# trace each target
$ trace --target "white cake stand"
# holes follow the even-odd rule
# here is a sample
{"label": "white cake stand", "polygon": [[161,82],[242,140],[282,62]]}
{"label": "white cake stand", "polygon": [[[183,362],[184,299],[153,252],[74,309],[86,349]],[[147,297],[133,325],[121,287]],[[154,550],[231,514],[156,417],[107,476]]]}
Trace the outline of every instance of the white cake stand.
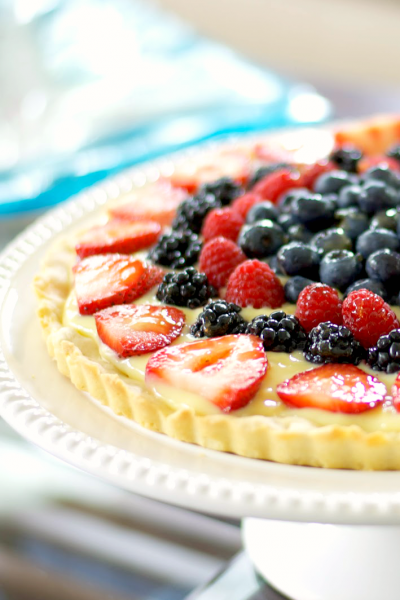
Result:
{"label": "white cake stand", "polygon": [[[256,567],[274,587],[295,600],[398,600],[400,583],[400,472],[355,472],[280,465],[211,451],[179,442],[143,429],[126,419],[117,417],[84,394],[77,391],[67,379],[60,375],[46,352],[35,314],[36,305],[31,283],[49,242],[60,230],[66,230],[111,195],[116,195],[127,181],[127,175],[83,195],[46,215],[18,237],[0,258],[0,415],[21,435],[66,462],[116,485],[140,494],[193,509],[222,515],[243,518],[243,537],[245,546]],[[155,168],[152,164],[151,171],[132,172],[128,178],[131,182],[138,178],[143,182]]]}

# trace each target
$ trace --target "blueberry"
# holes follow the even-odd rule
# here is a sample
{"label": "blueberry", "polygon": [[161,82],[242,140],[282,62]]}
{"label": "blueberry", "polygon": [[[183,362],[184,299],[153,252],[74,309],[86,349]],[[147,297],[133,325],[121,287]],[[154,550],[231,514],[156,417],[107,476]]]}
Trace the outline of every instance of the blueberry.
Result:
{"label": "blueberry", "polygon": [[334,224],[335,202],[330,198],[324,198],[322,195],[309,193],[294,198],[292,202],[292,212],[298,220],[298,222],[304,225],[312,231],[316,232],[329,227]]}
{"label": "blueberry", "polygon": [[356,281],[347,288],[344,295],[345,299],[351,292],[362,289],[366,289],[380,296],[385,300],[387,299],[387,294],[386,290],[384,286],[381,282],[371,279],[361,279]]}
{"label": "blueberry", "polygon": [[277,220],[279,225],[286,231],[291,227],[298,224],[298,221],[296,216],[291,213],[284,213],[279,215],[278,220]]}
{"label": "blueberry", "polygon": [[353,245],[351,240],[345,233],[343,229],[339,228],[331,228],[318,233],[311,239],[311,246],[324,253],[325,254],[333,250],[352,250]]}
{"label": "blueberry", "polygon": [[285,297],[286,301],[293,304],[297,304],[298,297],[302,290],[309,285],[316,283],[310,279],[300,276],[294,276],[288,280],[284,286]]}
{"label": "blueberry", "polygon": [[341,209],[336,212],[335,216],[340,226],[348,237],[353,240],[359,237],[362,233],[368,229],[369,225],[369,219],[367,215],[356,208],[352,207],[345,209]]}
{"label": "blueberry", "polygon": [[273,163],[268,165],[264,165],[258,168],[251,176],[248,182],[247,189],[251,189],[262,179],[268,175],[272,173],[281,169],[290,169],[294,166],[287,163],[281,162]]}
{"label": "blueberry", "polygon": [[366,265],[366,271],[369,277],[374,280],[380,282],[393,293],[395,291],[399,291],[400,287],[400,253],[387,249],[380,249],[370,255],[367,260]]}
{"label": "blueberry", "polygon": [[277,275],[284,275],[284,274],[279,264],[277,259],[277,255],[273,255],[265,258],[264,260]]}
{"label": "blueberry", "polygon": [[395,144],[395,145],[391,147],[387,153],[387,156],[393,158],[397,159],[396,160],[400,161],[400,144]]}
{"label": "blueberry", "polygon": [[266,200],[255,205],[251,208],[247,214],[246,219],[246,223],[250,224],[266,219],[277,221],[279,213],[276,207],[272,202]]}
{"label": "blueberry", "polygon": [[281,213],[286,213],[291,211],[292,200],[297,197],[302,197],[311,193],[307,188],[292,188],[287,191],[281,195],[278,201],[277,205]]}
{"label": "blueberry", "polygon": [[380,211],[396,207],[398,203],[398,194],[395,189],[387,185],[381,181],[368,181],[363,185],[361,193],[358,197],[358,204],[361,210],[362,210],[368,214],[373,214]]}
{"label": "blueberry", "polygon": [[306,244],[312,239],[313,235],[304,225],[300,224],[295,224],[288,228],[287,233],[291,241],[298,241],[302,242]]}
{"label": "blueberry", "polygon": [[393,208],[385,211],[381,211],[375,214],[370,223],[370,229],[384,228],[392,231],[396,232],[397,228],[398,220],[398,215],[397,210]]}
{"label": "blueberry", "polygon": [[360,277],[363,269],[363,261],[361,256],[347,250],[333,250],[324,256],[321,261],[320,268],[320,278],[321,282],[338,289],[344,291],[355,281]]}
{"label": "blueberry", "polygon": [[353,173],[357,173],[357,166],[359,161],[362,157],[362,152],[357,148],[353,146],[349,145],[345,145],[333,151],[330,156],[330,160],[336,163],[339,168],[346,171]]}
{"label": "blueberry", "polygon": [[280,247],[285,243],[286,237],[284,232],[281,227],[269,219],[265,219],[254,224],[245,225],[241,230],[238,241],[238,244],[246,255],[250,258],[261,258],[275,254]]}
{"label": "blueberry", "polygon": [[320,256],[318,252],[310,246],[300,242],[291,242],[288,244],[281,247],[277,255],[278,262],[283,272],[288,276],[299,275],[316,280],[318,276],[318,269],[320,260]]}
{"label": "blueberry", "polygon": [[358,177],[343,170],[334,170],[322,174],[317,178],[314,184],[314,191],[320,194],[338,193],[345,186],[356,184],[358,183]]}
{"label": "blueberry", "polygon": [[395,233],[389,230],[382,228],[368,230],[361,234],[357,240],[356,245],[356,250],[366,259],[373,253],[378,250],[385,248],[392,250],[397,250],[399,246],[399,242]]}
{"label": "blueberry", "polygon": [[349,186],[343,187],[340,191],[338,195],[337,204],[339,208],[346,208],[354,206],[358,206],[358,198],[362,191],[361,186],[357,185],[351,185]]}
{"label": "blueberry", "polygon": [[389,168],[386,164],[376,166],[372,167],[365,172],[362,176],[362,181],[380,181],[387,185],[396,189],[400,189],[400,179],[397,173]]}

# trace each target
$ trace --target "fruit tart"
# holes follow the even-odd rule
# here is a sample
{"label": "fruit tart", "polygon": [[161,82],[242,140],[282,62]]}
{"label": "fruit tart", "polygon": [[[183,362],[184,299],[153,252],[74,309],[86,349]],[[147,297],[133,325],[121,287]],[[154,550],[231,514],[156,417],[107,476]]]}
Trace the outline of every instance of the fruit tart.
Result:
{"label": "fruit tart", "polygon": [[247,457],[308,466],[357,469],[400,469],[400,119],[390,115],[359,122],[275,133],[207,149],[185,156],[140,188],[118,193],[93,211],[86,220],[55,240],[34,283],[39,302],[38,313],[49,352],[60,370],[77,387],[122,416],[132,419],[142,426],[186,442]]}

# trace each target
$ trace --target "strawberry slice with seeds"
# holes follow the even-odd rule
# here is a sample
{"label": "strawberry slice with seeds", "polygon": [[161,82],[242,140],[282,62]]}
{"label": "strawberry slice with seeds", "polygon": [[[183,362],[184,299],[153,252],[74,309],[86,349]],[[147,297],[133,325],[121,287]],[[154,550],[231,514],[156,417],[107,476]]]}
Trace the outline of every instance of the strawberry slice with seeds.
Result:
{"label": "strawberry slice with seeds", "polygon": [[79,240],[75,248],[78,255],[81,258],[97,254],[116,253],[132,253],[147,248],[156,242],[161,231],[161,225],[154,221],[126,222],[119,219],[112,219],[104,225],[94,227],[87,231]]}
{"label": "strawberry slice with seeds", "polygon": [[400,412],[400,372],[397,376],[395,381],[393,385],[392,384],[391,392],[393,399],[393,404],[397,411],[398,412]]}
{"label": "strawberry slice with seeds", "polygon": [[129,221],[142,221],[153,220],[163,226],[169,226],[172,222],[178,205],[187,197],[187,193],[182,189],[173,187],[168,181],[161,181],[148,188],[145,188],[142,192],[138,192],[130,197],[130,201],[115,207],[111,208],[109,212],[112,217]]}
{"label": "strawberry slice with seeds", "polygon": [[185,321],[185,316],[183,312],[175,307],[144,305],[124,305],[107,308],[95,314],[95,319],[97,331],[101,340],[122,358],[154,352],[168,345],[180,335]]}
{"label": "strawberry slice with seeds", "polygon": [[140,260],[136,260],[128,255],[112,254],[89,256],[76,264],[73,268],[75,279],[75,290],[80,314],[85,315],[92,314],[109,306],[131,302],[141,295],[144,287],[144,281],[146,274],[146,268]]}
{"label": "strawberry slice with seeds", "polygon": [[158,384],[166,384],[187,392],[199,394],[217,406],[226,413],[240,408],[248,404],[258,390],[267,369],[267,358],[259,338],[249,335],[229,335],[200,341],[172,346],[161,350],[151,357],[146,366],[146,382],[152,387]]}
{"label": "strawberry slice with seeds", "polygon": [[137,290],[137,296],[134,298],[136,299],[150,291],[153,287],[160,284],[165,274],[164,270],[158,266],[150,264],[146,266],[142,277],[138,285]]}
{"label": "strawberry slice with seeds", "polygon": [[386,386],[375,377],[365,372],[356,366],[348,364],[339,364],[331,363],[300,373],[278,385],[277,392],[282,401],[289,406],[301,408],[305,407],[322,409],[332,412],[350,413],[354,414],[363,412],[374,408],[383,402],[387,393]]}

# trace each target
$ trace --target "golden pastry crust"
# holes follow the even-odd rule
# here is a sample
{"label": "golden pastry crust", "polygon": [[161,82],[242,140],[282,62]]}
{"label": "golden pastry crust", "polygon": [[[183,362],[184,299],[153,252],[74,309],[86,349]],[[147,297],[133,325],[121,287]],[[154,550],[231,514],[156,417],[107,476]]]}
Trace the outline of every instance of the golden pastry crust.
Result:
{"label": "golden pastry crust", "polygon": [[[335,425],[317,426],[300,416],[270,417],[261,415],[237,417],[225,414],[199,415],[191,408],[185,407],[175,410],[148,390],[122,374],[110,363],[101,357],[98,345],[95,341],[80,334],[72,328],[63,326],[63,315],[64,307],[71,290],[71,266],[75,259],[74,251],[67,239],[58,239],[53,245],[34,283],[35,290],[39,300],[38,314],[50,356],[54,358],[61,373],[70,379],[75,386],[110,408],[117,414],[132,419],[142,426],[185,442],[193,443],[211,449],[232,453],[251,458],[265,459],[282,463],[320,467],[375,470],[400,469],[400,432],[367,432],[356,425],[344,426]],[[369,123],[363,127],[368,137],[371,126],[376,138],[376,125]],[[361,125],[355,127],[359,141]],[[346,133],[346,141],[350,141],[350,133]],[[386,126],[384,136],[388,137]]]}

